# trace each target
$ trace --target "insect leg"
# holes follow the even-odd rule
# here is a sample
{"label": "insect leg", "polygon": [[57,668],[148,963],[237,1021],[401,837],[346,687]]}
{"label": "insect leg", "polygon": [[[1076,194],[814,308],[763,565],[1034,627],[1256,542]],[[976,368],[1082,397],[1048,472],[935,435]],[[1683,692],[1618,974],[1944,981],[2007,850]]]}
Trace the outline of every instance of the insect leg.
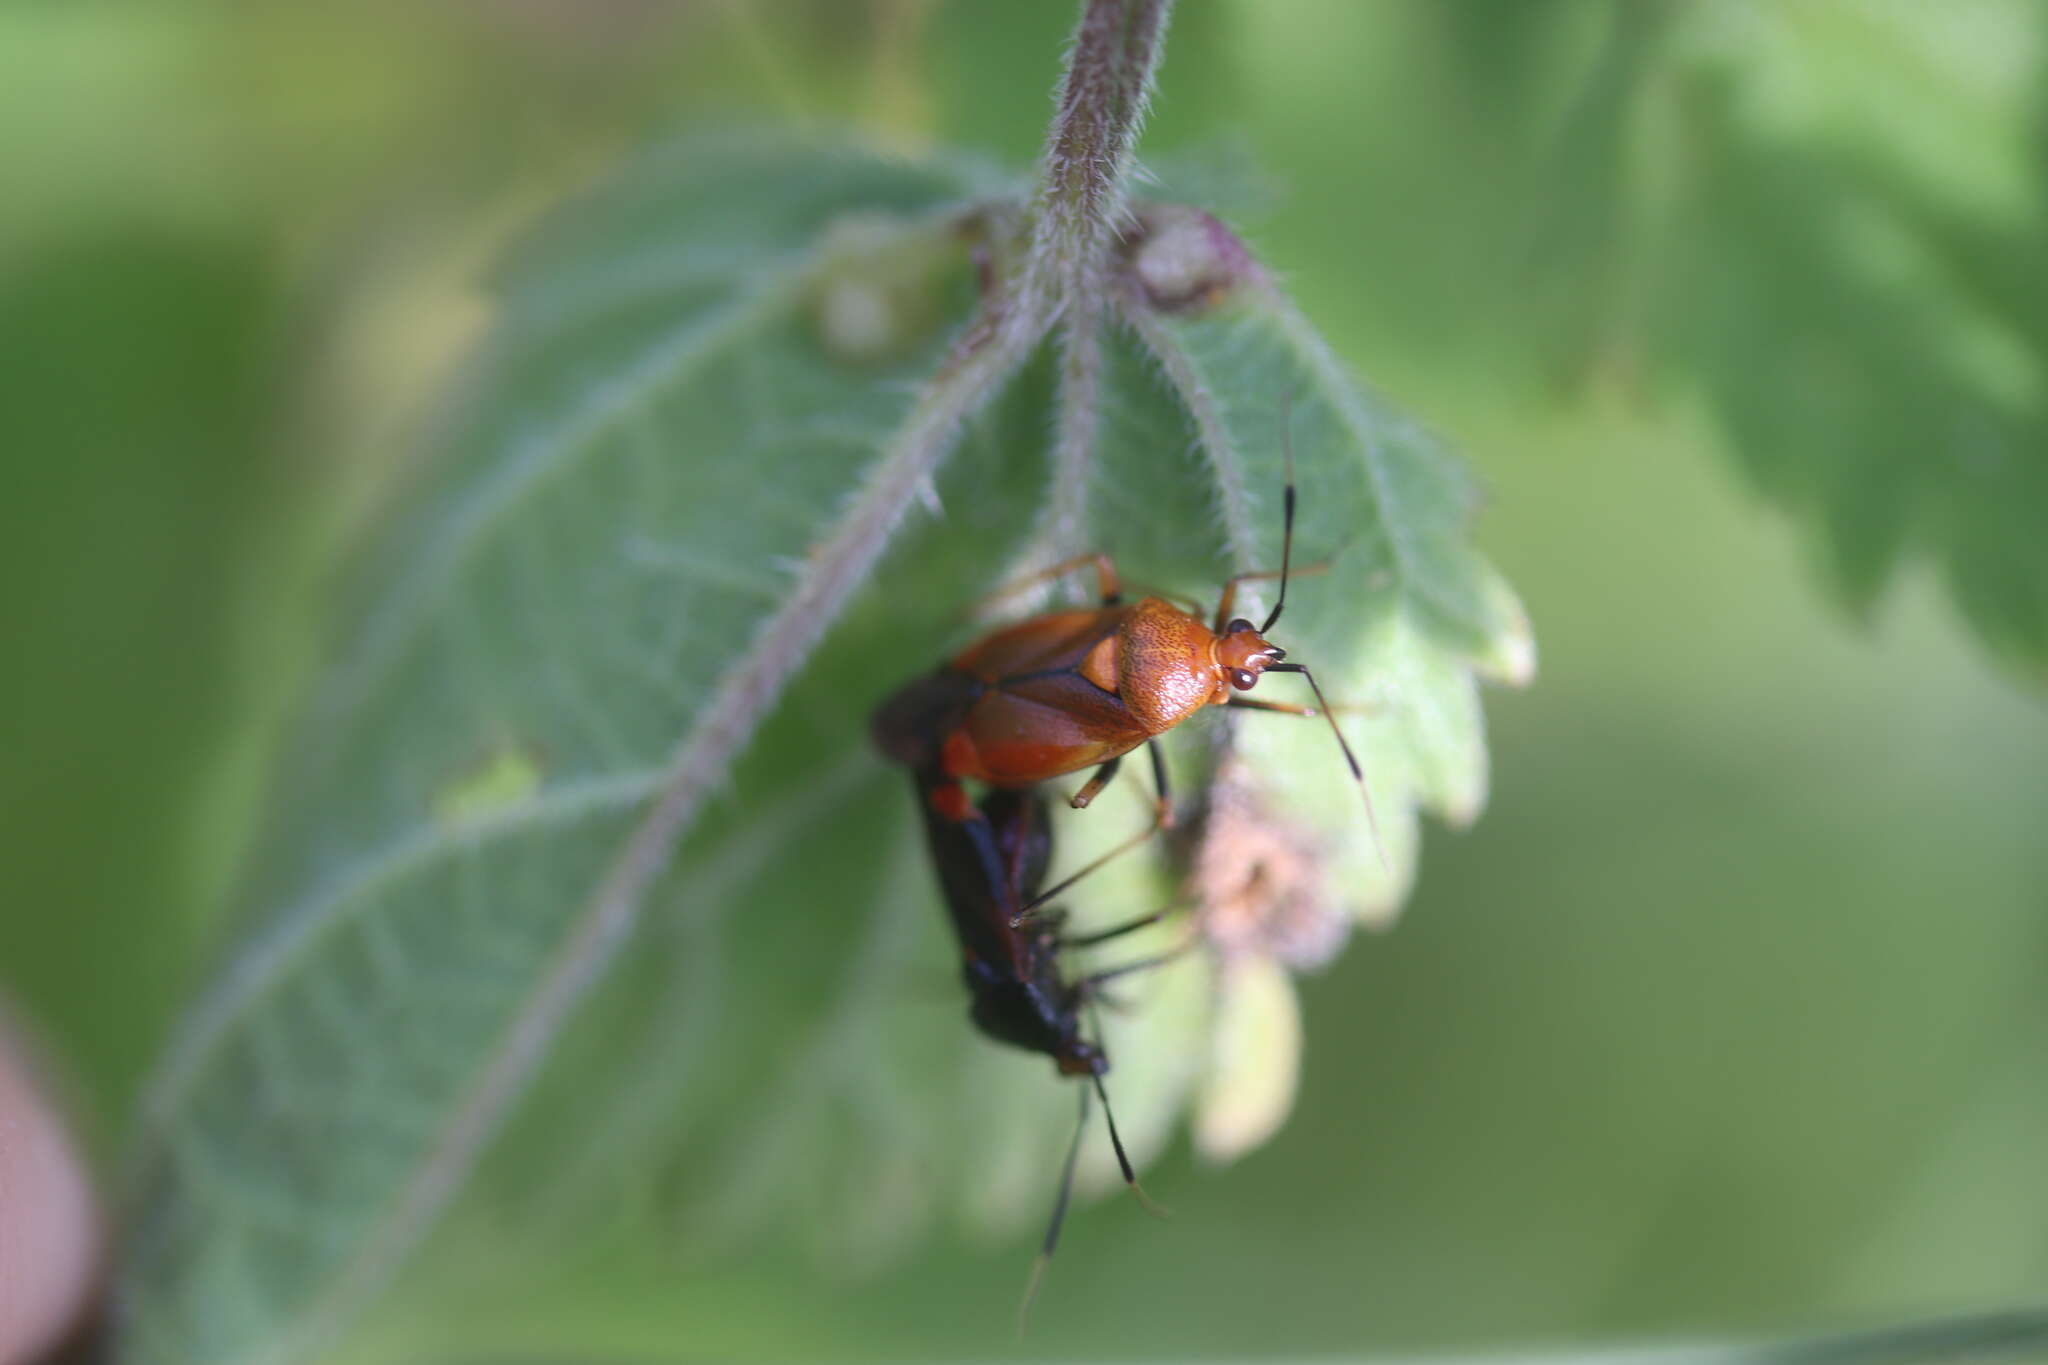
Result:
{"label": "insect leg", "polygon": [[1112,558],[1107,553],[1096,552],[1074,556],[997,587],[984,595],[977,605],[977,611],[1010,596],[1078,569],[1093,566],[1096,571],[1099,600],[1103,606],[1117,606],[1122,602],[1121,583]]}
{"label": "insect leg", "polygon": [[1041,1286],[1043,1277],[1056,1248],[1069,1205],[1081,1145],[1090,1114],[1091,1091],[1084,1085],[1080,1090],[1080,1110],[1079,1119],[1065,1158],[1055,1203],[1039,1253],[1034,1262],[1019,1310],[1018,1331],[1020,1337],[1024,1334],[1032,1308]]}
{"label": "insect leg", "polygon": [[[1102,1103],[1113,1149],[1124,1180],[1143,1208],[1157,1216],[1166,1216],[1167,1211],[1150,1198],[1138,1181],[1113,1117],[1113,1112],[1100,1073],[1091,1078],[1098,1097]],[[1098,1019],[1097,1028],[1100,1032]]]}
{"label": "insect leg", "polygon": [[[1325,713],[1316,707],[1257,699],[1233,695],[1223,704],[1227,707],[1289,714],[1312,718]],[[1334,715],[1378,715],[1385,709],[1382,704],[1367,702],[1339,702],[1326,704],[1328,713]]]}
{"label": "insect leg", "polygon": [[[1156,741],[1147,741],[1147,750],[1155,781],[1156,807],[1161,828],[1171,828],[1173,821],[1170,788],[1160,746]],[[1084,786],[1070,798],[1070,805],[1076,809],[1085,809],[1117,774],[1123,755],[1118,755],[1102,765]]]}
{"label": "insect leg", "polygon": [[1161,953],[1089,975],[1081,979],[1081,984],[1084,989],[1092,991],[1104,983],[1118,978],[1150,970],[1174,961],[1193,949],[1200,940],[1198,936],[1191,935],[1185,942]]}
{"label": "insect leg", "polygon": [[1061,946],[1069,948],[1088,948],[1107,942],[1157,923],[1181,907],[1176,903],[1111,928],[1064,940]]}
{"label": "insect leg", "polygon": [[1073,809],[1085,809],[1115,776],[1123,759],[1120,755],[1110,759],[1101,765],[1086,783],[1071,796],[1070,804]]}
{"label": "insect leg", "polygon": [[1145,828],[1093,860],[1055,885],[1029,900],[1011,919],[1011,927],[1019,927],[1031,918],[1039,907],[1063,894],[1076,883],[1116,858],[1140,846],[1167,826],[1162,806]]}
{"label": "insect leg", "polygon": [[[1330,571],[1334,561],[1325,559],[1312,564],[1277,570],[1257,570],[1234,575],[1225,580],[1212,626],[1215,632],[1222,633],[1232,615],[1238,586],[1242,583],[1322,575]],[[1261,629],[1270,628],[1271,616],[1267,625]]]}
{"label": "insect leg", "polygon": [[1315,708],[1303,705],[1248,698],[1233,695],[1223,704],[1230,708],[1282,713],[1314,718],[1319,713]]}
{"label": "insect leg", "polygon": [[1147,751],[1154,777],[1158,820],[1161,828],[1170,828],[1174,822],[1170,787],[1162,749],[1156,739],[1147,742]]}

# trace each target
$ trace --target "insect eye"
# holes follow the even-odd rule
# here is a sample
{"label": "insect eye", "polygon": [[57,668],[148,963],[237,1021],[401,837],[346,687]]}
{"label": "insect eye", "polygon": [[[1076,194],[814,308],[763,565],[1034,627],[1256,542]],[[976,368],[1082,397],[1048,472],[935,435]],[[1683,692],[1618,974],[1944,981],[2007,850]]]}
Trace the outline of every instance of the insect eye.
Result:
{"label": "insect eye", "polygon": [[1232,669],[1231,674],[1231,681],[1238,690],[1247,690],[1253,687],[1256,681],[1255,674],[1243,669]]}
{"label": "insect eye", "polygon": [[1251,622],[1243,618],[1236,618],[1229,622],[1225,629],[1225,634],[1230,635],[1250,631],[1254,628]]}

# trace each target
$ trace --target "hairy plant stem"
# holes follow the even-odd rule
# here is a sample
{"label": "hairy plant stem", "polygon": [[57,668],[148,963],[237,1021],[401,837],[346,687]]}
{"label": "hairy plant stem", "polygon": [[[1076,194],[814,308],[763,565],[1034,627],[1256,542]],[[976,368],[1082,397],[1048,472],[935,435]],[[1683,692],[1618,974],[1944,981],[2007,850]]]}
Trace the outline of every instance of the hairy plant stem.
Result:
{"label": "hairy plant stem", "polygon": [[1055,314],[1079,302],[1098,307],[1101,297],[1099,286],[1109,249],[1125,212],[1125,190],[1135,142],[1147,108],[1172,0],[1089,0],[1071,44],[1068,68],[1060,88],[1057,111],[1041,158],[1032,242],[1025,270],[1025,297],[1047,301]]}
{"label": "hairy plant stem", "polygon": [[1056,113],[1041,162],[1028,253],[1015,291],[993,297],[912,406],[865,485],[824,537],[792,589],[730,666],[664,764],[647,806],[581,907],[564,919],[561,938],[454,1108],[440,1119],[423,1160],[397,1190],[327,1287],[290,1328],[244,1360],[283,1363],[310,1351],[356,1314],[408,1256],[464,1183],[588,990],[606,975],[680,843],[793,677],[887,546],[906,512],[952,450],[962,425],[989,402],[1056,324],[1062,324],[1067,357],[1061,394],[1078,412],[1061,420],[1063,474],[1082,487],[1100,393],[1098,330],[1110,253],[1124,209],[1125,187],[1171,0],[1089,0],[1073,40]]}
{"label": "hairy plant stem", "polygon": [[1060,386],[1046,512],[1020,559],[1020,568],[1085,550],[1087,489],[1100,420],[1102,348],[1101,330],[1110,283],[1110,255],[1128,217],[1126,186],[1164,40],[1173,0],[1089,0],[1075,33],[1053,123],[1042,155],[1032,235],[1019,289],[1025,309],[1041,308],[1060,324]]}

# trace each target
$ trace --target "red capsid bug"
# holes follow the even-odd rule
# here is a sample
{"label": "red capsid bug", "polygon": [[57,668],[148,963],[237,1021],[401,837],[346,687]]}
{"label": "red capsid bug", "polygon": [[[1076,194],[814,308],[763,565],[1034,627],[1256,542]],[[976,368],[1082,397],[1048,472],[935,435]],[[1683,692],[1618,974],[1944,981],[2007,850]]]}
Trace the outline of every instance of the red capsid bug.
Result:
{"label": "red capsid bug", "polygon": [[[1103,553],[1075,557],[998,590],[998,597],[1092,564],[1098,577],[1098,607],[1047,612],[992,632],[886,699],[872,719],[876,742],[891,759],[936,776],[982,781],[1000,789],[1028,787],[1091,766],[1097,770],[1070,799],[1074,808],[1086,807],[1114,777],[1125,753],[1146,744],[1158,792],[1151,825],[1059,884],[1028,899],[1021,913],[1027,914],[1109,859],[1135,847],[1172,822],[1171,800],[1157,738],[1211,705],[1327,718],[1377,832],[1362,768],[1307,665],[1285,662],[1285,652],[1266,638],[1286,606],[1297,496],[1288,438],[1281,569],[1240,574],[1226,580],[1210,622],[1155,595],[1126,604],[1113,560]],[[1241,696],[1267,672],[1301,674],[1310,685],[1316,708]],[[1258,625],[1232,614],[1240,584],[1278,578],[1275,606]]]}

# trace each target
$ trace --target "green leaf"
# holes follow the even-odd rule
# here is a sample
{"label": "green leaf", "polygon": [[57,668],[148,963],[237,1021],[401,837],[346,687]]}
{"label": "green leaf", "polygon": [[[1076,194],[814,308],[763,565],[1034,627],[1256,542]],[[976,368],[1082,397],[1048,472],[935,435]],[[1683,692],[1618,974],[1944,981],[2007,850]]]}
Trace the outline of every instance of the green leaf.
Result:
{"label": "green leaf", "polygon": [[1542,187],[1566,216],[1545,239],[1530,284],[1569,315],[1592,361],[1624,374],[1649,359],[1673,389],[1705,401],[1745,479],[1804,523],[1821,569],[1850,608],[1867,613],[1906,565],[1929,564],[1964,617],[1996,654],[2036,681],[2048,676],[2048,539],[2039,529],[2048,498],[2048,288],[2037,265],[2048,253],[2039,207],[2048,185],[2033,75],[2045,30],[2038,10],[1994,3],[1975,7],[1820,4],[1790,8],[1640,7],[1622,21],[1549,170],[1563,182]]}
{"label": "green leaf", "polygon": [[[491,1115],[622,929],[599,913],[649,801],[676,788],[670,750],[714,724],[741,742],[752,718],[714,685],[761,648],[801,652],[832,617],[802,597],[835,591],[835,545],[876,554],[909,494],[885,482],[916,375],[948,339],[932,324],[900,365],[853,364],[830,352],[818,301],[840,263],[818,249],[847,215],[892,222],[931,262],[924,285],[965,307],[965,250],[939,246],[972,177],[833,152],[749,146],[653,154],[573,211],[509,277],[504,319],[445,429],[442,456],[403,526],[379,552],[360,627],[313,707],[253,895],[259,914],[234,962],[192,1020],[151,1095],[142,1153],[145,1198],[125,1270],[131,1360],[284,1360],[381,1276],[464,1168]],[[631,243],[669,240],[673,274]],[[630,289],[606,272],[628,261],[646,272]],[[722,763],[691,780],[717,784]]]}
{"label": "green leaf", "polygon": [[[1111,549],[1131,590],[1185,593],[1211,602],[1223,576],[1280,560],[1283,418],[1291,418],[1300,491],[1297,562],[1330,558],[1327,572],[1297,581],[1276,640],[1314,667],[1330,695],[1371,708],[1343,723],[1365,758],[1375,807],[1369,816],[1324,723],[1281,716],[1202,717],[1168,738],[1178,790],[1192,801],[1213,778],[1225,738],[1253,770],[1274,818],[1315,843],[1323,865],[1303,934],[1325,958],[1354,919],[1384,924],[1412,878],[1422,808],[1462,825],[1484,804],[1485,762],[1477,679],[1525,682],[1534,664],[1527,624],[1511,594],[1465,540],[1472,488],[1442,446],[1361,387],[1285,300],[1258,288],[1209,311],[1160,315],[1134,306],[1103,341],[1100,422],[1087,446],[1074,542],[955,563],[907,553],[799,686],[795,705],[820,718],[810,742],[838,746],[862,724],[839,690],[860,677],[866,701],[963,642],[975,628],[947,624],[989,585],[1083,546]],[[562,1221],[588,1220],[592,1191],[609,1183],[619,1215],[680,1229],[698,1250],[753,1234],[796,1237],[830,1263],[881,1255],[948,1210],[978,1231],[1025,1229],[1044,1216],[1071,1112],[1045,1060],[989,1046],[961,1022],[952,963],[903,779],[876,775],[854,747],[833,765],[791,753],[791,785],[775,796],[750,788],[706,875],[733,910],[711,921],[667,919],[621,989],[575,1037],[535,1111],[575,1114],[574,1124],[529,1124],[524,1161],[499,1176],[507,1190],[551,1182]],[[1233,1095],[1234,1081],[1267,1065],[1291,1069],[1293,1034],[1274,1025],[1273,972],[1230,956],[1249,947],[1302,966],[1283,940],[1199,953],[1120,988],[1128,1008],[1104,1015],[1118,1123],[1140,1163],[1167,1144],[1192,1102],[1214,1117],[1210,1156],[1233,1157],[1284,1119],[1284,1095]],[[1081,923],[1108,923],[1185,898],[1190,862],[1156,850],[1109,865],[1065,899]],[[1066,493],[1043,483],[1044,409],[1025,399],[1011,418],[1011,456],[1032,490],[1000,512],[987,485],[943,498],[939,528],[963,516],[1002,516],[1022,528]],[[1059,817],[1061,866],[1075,868],[1144,825],[1142,802],[1114,788],[1089,810]],[[1172,948],[1186,932],[1171,924],[1096,951],[1089,961],[1107,967]],[[1118,1184],[1099,1131],[1086,1148],[1084,1188],[1106,1192]],[[1299,681],[1274,677],[1260,696],[1307,701]],[[890,654],[908,627],[946,638]],[[1077,574],[1062,595],[1086,604],[1094,587]],[[760,921],[793,914],[799,934]],[[589,1094],[614,1097],[593,1120]],[[1266,993],[1240,1005],[1237,986]]]}
{"label": "green leaf", "polygon": [[[142,1213],[125,1268],[126,1360],[226,1363],[290,1360],[362,1304],[458,1188],[543,1053],[552,1059],[482,1194],[589,1220],[594,1190],[681,1230],[691,1251],[781,1232],[834,1259],[882,1256],[942,1215],[1005,1230],[1043,1217],[1075,1099],[1043,1059],[995,1049],[970,1031],[906,783],[868,749],[865,716],[883,695],[973,634],[965,614],[990,585],[1084,545],[1113,550],[1135,584],[1209,596],[1225,574],[1279,562],[1283,416],[1291,421],[1301,494],[1299,557],[1330,562],[1293,586],[1280,639],[1337,696],[1372,708],[1345,721],[1366,756],[1384,853],[1323,721],[1205,716],[1170,738],[1185,795],[1205,792],[1231,737],[1280,833],[1315,845],[1306,913],[1325,957],[1355,914],[1388,915],[1412,873],[1418,808],[1470,820],[1484,799],[1484,758],[1474,677],[1526,678],[1532,656],[1520,609],[1465,541],[1471,490],[1434,441],[1365,392],[1256,268],[1197,307],[1154,308],[1140,289],[1168,276],[1123,253],[1107,269],[1119,325],[1100,335],[1077,313],[1059,353],[1017,368],[1040,334],[1026,303],[951,342],[973,308],[962,209],[989,196],[979,173],[757,144],[646,156],[543,232],[505,275],[503,313],[441,435],[442,453],[363,589],[360,626],[313,706],[253,894],[259,912],[245,944],[169,1059],[148,1109]],[[1193,953],[1134,981],[1105,1021],[1119,1124],[1140,1161],[1164,1149],[1199,1096],[1225,1158],[1278,1126],[1287,1087],[1233,1104],[1232,1082],[1290,1039],[1284,966],[1315,956],[1279,931]],[[1076,919],[1107,924],[1176,899],[1193,854],[1156,843],[1076,888]],[[1143,802],[1116,792],[1060,821],[1064,867],[1140,828]],[[1186,941],[1189,920],[1097,950],[1091,961],[1129,961]],[[1096,1131],[1083,1188],[1116,1183]],[[1230,1008],[1233,981],[1263,982],[1261,1008]],[[568,1028],[584,989],[617,966],[605,992]],[[966,416],[968,435],[941,467],[946,432]],[[1018,221],[1016,201],[975,221]]]}
{"label": "green leaf", "polygon": [[[1334,871],[1335,894],[1369,922],[1385,922],[1407,891],[1419,842],[1415,814],[1425,808],[1460,826],[1476,817],[1486,798],[1485,748],[1476,681],[1482,677],[1519,685],[1534,673],[1534,646],[1528,623],[1512,593],[1465,539],[1476,498],[1460,467],[1430,435],[1361,387],[1292,304],[1265,285],[1247,288],[1244,299],[1193,319],[1139,320],[1140,333],[1191,416],[1213,471],[1221,519],[1244,567],[1279,564],[1277,491],[1284,482],[1282,427],[1291,435],[1300,493],[1296,538],[1298,560],[1327,567],[1293,586],[1276,640],[1312,668],[1330,700],[1361,712],[1342,721],[1366,765],[1370,812],[1348,788],[1336,745],[1322,727],[1255,715],[1239,724],[1242,756],[1280,818],[1318,832]],[[1275,678],[1260,687],[1268,697],[1291,681]]]}
{"label": "green leaf", "polygon": [[2041,535],[2041,512],[2048,507],[2048,339],[2039,274],[2019,263],[2039,259],[2048,242],[1973,220],[1880,163],[1760,144],[1716,102],[1700,110],[1698,135],[1707,151],[1668,304],[1672,333],[1726,423],[1732,449],[1756,487],[1805,516],[1826,538],[1825,566],[1850,603],[1866,610],[1909,555],[1934,562],[1963,615],[1996,652],[2039,678],[2048,667],[2048,536]]}

